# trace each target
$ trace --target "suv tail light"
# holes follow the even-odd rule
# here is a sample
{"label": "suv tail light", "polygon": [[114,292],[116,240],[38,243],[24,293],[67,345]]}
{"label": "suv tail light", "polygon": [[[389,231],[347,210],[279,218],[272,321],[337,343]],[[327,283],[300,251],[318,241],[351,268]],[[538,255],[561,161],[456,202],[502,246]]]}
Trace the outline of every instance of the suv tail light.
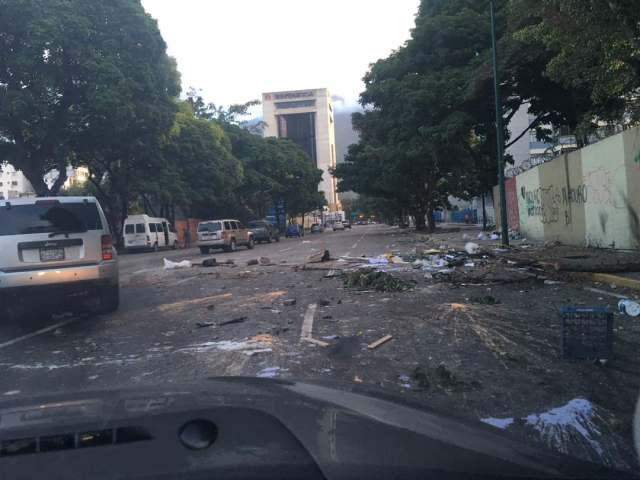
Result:
{"label": "suv tail light", "polygon": [[103,235],[101,238],[102,260],[113,260],[113,253],[112,249],[113,245],[113,240],[111,235]]}

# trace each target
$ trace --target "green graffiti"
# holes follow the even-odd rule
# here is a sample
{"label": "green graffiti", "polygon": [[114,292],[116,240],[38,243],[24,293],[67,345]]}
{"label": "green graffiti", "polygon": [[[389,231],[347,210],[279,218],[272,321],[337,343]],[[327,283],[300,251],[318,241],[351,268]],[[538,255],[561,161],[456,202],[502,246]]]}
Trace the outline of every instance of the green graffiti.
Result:
{"label": "green graffiti", "polygon": [[636,155],[634,159],[635,163],[640,164],[640,150],[637,155]]}

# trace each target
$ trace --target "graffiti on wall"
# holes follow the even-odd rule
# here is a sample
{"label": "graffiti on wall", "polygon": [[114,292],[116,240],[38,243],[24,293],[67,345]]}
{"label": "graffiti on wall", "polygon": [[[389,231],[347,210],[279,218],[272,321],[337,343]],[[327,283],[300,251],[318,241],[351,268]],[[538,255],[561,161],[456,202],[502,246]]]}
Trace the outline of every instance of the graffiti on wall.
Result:
{"label": "graffiti on wall", "polygon": [[575,187],[559,187],[552,185],[545,187],[539,187],[533,190],[527,190],[526,187],[522,187],[520,192],[525,204],[528,217],[539,217],[542,224],[553,224],[559,222],[561,218],[561,209],[564,210],[564,218],[565,224],[569,224],[572,220],[569,211],[565,208],[572,204],[582,205],[587,202],[588,196],[588,189],[587,185],[582,184]]}

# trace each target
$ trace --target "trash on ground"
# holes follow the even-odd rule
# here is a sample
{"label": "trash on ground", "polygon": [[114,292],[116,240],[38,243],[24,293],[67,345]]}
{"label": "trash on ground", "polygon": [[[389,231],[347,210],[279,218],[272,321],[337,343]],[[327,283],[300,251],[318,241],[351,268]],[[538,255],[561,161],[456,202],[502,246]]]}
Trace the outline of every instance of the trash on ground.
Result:
{"label": "trash on ground", "polygon": [[353,381],[357,383],[363,383],[363,382],[362,378],[357,375],[355,375]]}
{"label": "trash on ground", "polygon": [[557,281],[546,279],[548,280],[544,280],[544,284],[547,285],[558,285],[566,283],[561,281]]}
{"label": "trash on ground", "polygon": [[296,305],[296,299],[286,299],[284,300],[283,301],[283,305],[286,306],[292,306]]}
{"label": "trash on ground", "polygon": [[307,263],[317,263],[326,262],[331,260],[331,258],[329,250],[325,250],[311,255],[307,258]]}
{"label": "trash on ground", "polygon": [[[335,270],[331,269],[333,270],[329,270],[324,276],[324,278],[333,278],[339,275],[339,273]],[[337,260],[340,261],[342,260]]]}
{"label": "trash on ground", "polygon": [[246,265],[248,266],[252,266],[259,265],[259,263],[260,263],[258,259],[251,259],[247,261]]}
{"label": "trash on ground", "polygon": [[277,377],[279,372],[282,369],[279,367],[267,367],[258,372],[256,376],[260,378],[273,378]]}
{"label": "trash on ground", "polygon": [[474,303],[484,305],[496,305],[501,303],[500,300],[499,300],[494,297],[490,295],[486,295],[488,296],[478,297],[472,297],[468,300],[472,303]]}
{"label": "trash on ground", "polygon": [[385,336],[371,343],[366,347],[369,349],[375,349],[386,343],[392,339],[393,339],[393,335],[385,335]]}
{"label": "trash on ground", "polygon": [[244,316],[225,321],[219,323],[218,326],[224,326],[233,324],[237,324],[245,322],[248,318],[249,317]]}
{"label": "trash on ground", "polygon": [[490,239],[496,241],[494,240],[499,240],[500,238],[500,236],[494,233],[492,235],[491,233]]}
{"label": "trash on ground", "polygon": [[206,259],[202,261],[201,266],[204,267],[216,267],[220,264],[218,264],[216,258],[209,258],[211,259]]}
{"label": "trash on ground", "polygon": [[323,340],[335,340],[340,338],[339,335],[330,335],[321,337]]}
{"label": "trash on ground", "polygon": [[268,257],[260,257],[258,261],[259,261],[259,264],[263,266],[267,266],[274,265]]}
{"label": "trash on ground", "polygon": [[636,317],[640,316],[640,304],[634,301],[625,299],[618,301],[618,308],[621,314],[625,314],[632,317]]}
{"label": "trash on ground", "polygon": [[318,302],[319,305],[323,307],[329,306],[331,303],[331,301],[327,299],[320,299]]}
{"label": "trash on ground", "polygon": [[189,260],[184,260],[180,262],[173,262],[164,258],[164,269],[167,270],[174,269],[187,268],[191,268],[192,264]]}
{"label": "trash on ground", "polygon": [[200,328],[212,327],[216,325],[215,324],[214,322],[196,322],[197,327]]}
{"label": "trash on ground", "polygon": [[372,265],[387,265],[389,262],[387,258],[381,257],[378,257],[374,258],[367,258],[368,263]]}
{"label": "trash on ground", "polygon": [[313,337],[306,337],[301,339],[303,340],[303,341],[317,345],[324,348],[328,347],[330,344],[326,342],[312,338]]}
{"label": "trash on ground", "polygon": [[465,249],[468,254],[472,255],[478,253],[480,247],[478,244],[471,242],[467,242],[465,246]]}
{"label": "trash on ground", "polygon": [[389,273],[373,270],[375,269],[364,269],[353,272],[345,272],[344,285],[349,288],[355,288],[363,290],[372,288],[378,291],[405,291],[411,289],[416,284],[395,277]]}

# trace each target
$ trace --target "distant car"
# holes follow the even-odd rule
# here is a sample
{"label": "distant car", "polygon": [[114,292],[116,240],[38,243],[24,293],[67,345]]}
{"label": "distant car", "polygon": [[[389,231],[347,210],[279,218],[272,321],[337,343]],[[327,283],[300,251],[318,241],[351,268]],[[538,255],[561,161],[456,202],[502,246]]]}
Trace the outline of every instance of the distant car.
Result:
{"label": "distant car", "polygon": [[324,232],[324,227],[323,229],[322,225],[315,223],[317,224],[312,224],[310,229],[310,233],[320,233]]}
{"label": "distant car", "polygon": [[279,242],[280,238],[280,233],[276,227],[272,224],[265,220],[256,220],[248,223],[248,227],[252,234],[255,242],[266,242],[270,243],[273,241]]}
{"label": "distant car", "polygon": [[352,227],[352,223],[351,225],[350,221],[347,221],[343,222],[343,224],[346,230],[347,229],[351,229]]}
{"label": "distant car", "polygon": [[285,235],[287,238],[296,237],[300,238],[300,237],[304,236],[304,229],[300,226],[296,224],[292,224],[288,225],[286,230]]}
{"label": "distant car", "polygon": [[41,301],[53,301],[57,304],[76,302],[79,296],[96,299],[100,313],[108,313],[117,310],[119,303],[119,281],[117,255],[108,222],[98,201],[93,197],[51,197],[47,198],[20,198],[0,201],[0,319],[12,309],[14,304],[37,305]]}
{"label": "distant car", "polygon": [[238,220],[227,219],[229,220],[213,220],[200,222],[198,225],[198,246],[202,254],[208,254],[210,249],[221,248],[226,251],[231,252],[235,251],[239,245],[245,245],[249,249],[254,249],[254,239],[252,233],[247,229],[242,226]]}
{"label": "distant car", "polygon": [[343,222],[339,221],[335,221],[333,224],[333,230],[336,231],[340,230],[343,231],[345,230],[345,226],[344,226]]}

